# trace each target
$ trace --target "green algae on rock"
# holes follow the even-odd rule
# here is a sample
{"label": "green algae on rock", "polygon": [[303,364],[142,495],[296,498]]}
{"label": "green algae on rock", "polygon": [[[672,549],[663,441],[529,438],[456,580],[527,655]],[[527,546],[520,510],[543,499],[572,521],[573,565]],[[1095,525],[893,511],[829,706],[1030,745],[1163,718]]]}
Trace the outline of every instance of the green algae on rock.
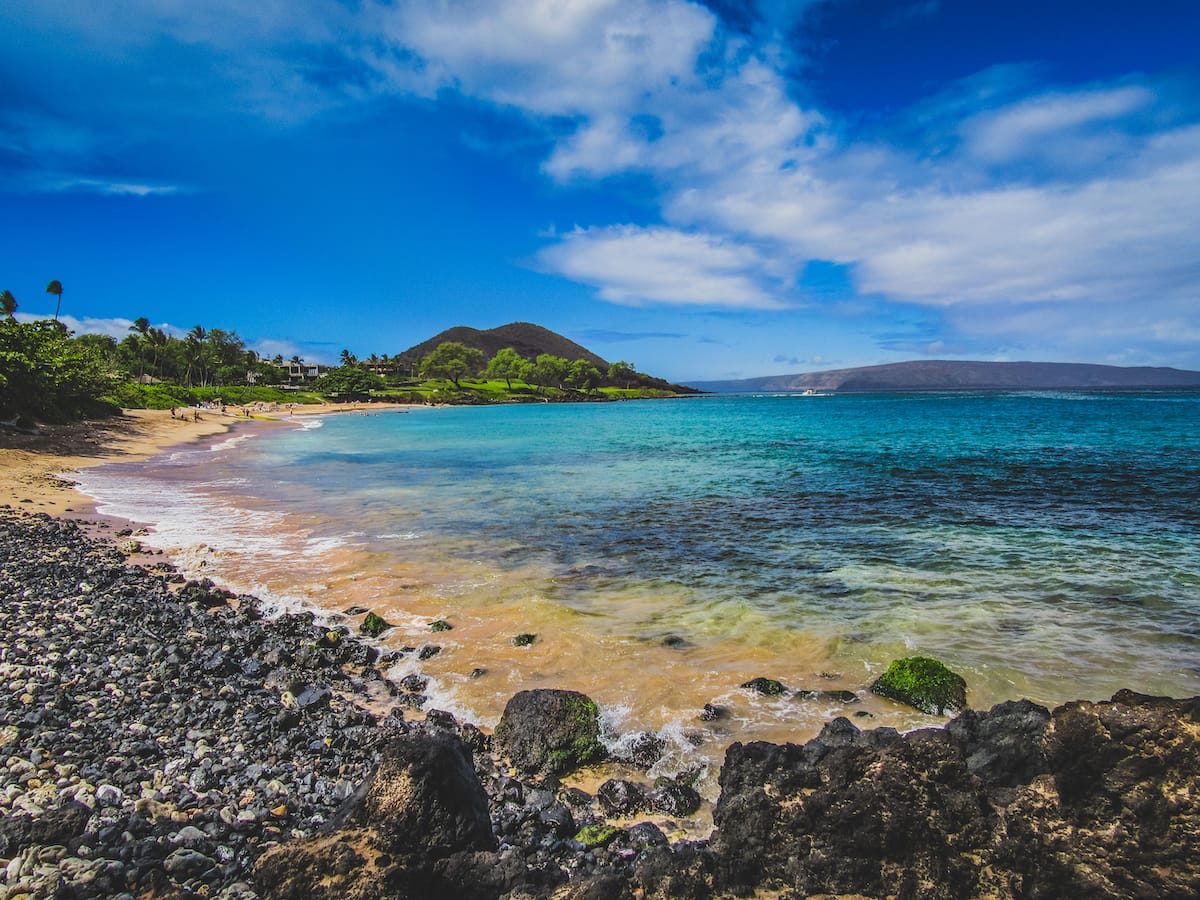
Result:
{"label": "green algae on rock", "polygon": [[520,772],[560,775],[577,767],[603,759],[607,752],[599,740],[599,711],[595,702],[583,694],[575,691],[539,689],[520,692],[509,700],[494,735],[497,744]]}
{"label": "green algae on rock", "polygon": [[966,683],[963,678],[949,669],[940,661],[926,657],[911,657],[893,661],[886,672],[869,688],[875,694],[907,704],[923,712],[940,715],[956,713],[966,707]]}
{"label": "green algae on rock", "polygon": [[742,688],[752,690],[764,695],[771,696],[778,696],[786,693],[786,689],[779,681],[764,677],[757,677],[741,685]]}
{"label": "green algae on rock", "polygon": [[589,849],[607,846],[624,833],[622,830],[604,823],[599,823],[586,826],[575,835],[574,839]]}
{"label": "green algae on rock", "polygon": [[360,631],[365,634],[372,637],[378,637],[393,626],[380,616],[373,612],[368,612],[364,620],[360,626]]}

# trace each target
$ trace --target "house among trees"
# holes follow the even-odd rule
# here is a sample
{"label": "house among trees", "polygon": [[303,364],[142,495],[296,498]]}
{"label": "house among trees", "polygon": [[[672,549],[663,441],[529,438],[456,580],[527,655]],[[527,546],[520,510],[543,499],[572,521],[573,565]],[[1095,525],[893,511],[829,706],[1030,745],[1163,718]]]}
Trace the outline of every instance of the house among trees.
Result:
{"label": "house among trees", "polygon": [[309,363],[294,358],[287,366],[289,381],[293,383],[301,383],[318,379],[330,371],[332,367],[323,364]]}

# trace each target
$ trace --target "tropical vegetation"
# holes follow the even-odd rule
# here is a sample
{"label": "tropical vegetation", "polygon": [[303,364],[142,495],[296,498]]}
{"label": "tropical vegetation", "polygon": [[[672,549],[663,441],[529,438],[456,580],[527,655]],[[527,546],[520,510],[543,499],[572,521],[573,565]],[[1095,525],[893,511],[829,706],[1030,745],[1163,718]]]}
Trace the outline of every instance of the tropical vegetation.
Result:
{"label": "tropical vegetation", "polygon": [[22,323],[16,321],[9,309],[10,294],[5,293],[4,317],[0,322],[0,419],[13,423],[23,417],[46,421],[60,421],[112,412],[115,407],[102,399],[111,383],[102,361],[92,348],[74,339],[61,323],[51,320]]}
{"label": "tropical vegetation", "polygon": [[[676,387],[638,372],[626,361],[613,362],[604,372],[589,359],[570,360],[546,352],[527,357],[507,346],[485,360],[482,350],[460,342],[444,341],[417,361],[373,354],[364,361],[344,349],[338,367],[313,366],[296,357],[263,359],[233,331],[197,325],[181,336],[174,336],[140,316],[121,339],[94,333],[75,336],[56,318],[29,322],[16,321],[17,299],[6,289],[0,293],[0,418],[10,423],[21,417],[41,421],[55,421],[115,411],[120,408],[165,408],[218,401],[229,405],[376,399],[402,402],[464,404],[596,400],[673,396]],[[46,288],[61,303],[63,288],[57,279]]]}

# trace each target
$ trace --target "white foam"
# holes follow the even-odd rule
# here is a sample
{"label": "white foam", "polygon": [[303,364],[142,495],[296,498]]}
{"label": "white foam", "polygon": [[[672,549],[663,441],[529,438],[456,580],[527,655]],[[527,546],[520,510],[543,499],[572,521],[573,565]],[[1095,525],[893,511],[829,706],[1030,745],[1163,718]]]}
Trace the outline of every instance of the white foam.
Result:
{"label": "white foam", "polygon": [[218,452],[232,449],[255,435],[250,432],[241,432],[236,434],[231,435],[225,439],[208,447],[209,452]]}
{"label": "white foam", "polygon": [[469,722],[487,727],[494,727],[495,721],[491,720],[463,702],[454,683],[455,679],[462,681],[468,676],[445,675],[438,677],[427,675],[423,670],[421,662],[415,653],[401,659],[385,673],[386,677],[393,682],[398,682],[408,674],[417,674],[427,679],[427,683],[422,692],[428,699],[422,708],[427,711],[431,709],[437,709],[449,712],[461,722]]}
{"label": "white foam", "polygon": [[692,770],[698,765],[702,766],[701,778],[707,775],[709,767],[704,757],[698,753],[696,747],[687,735],[692,729],[691,725],[675,719],[666,723],[655,735],[664,741],[663,755],[647,772],[650,778],[666,777],[671,778]]}

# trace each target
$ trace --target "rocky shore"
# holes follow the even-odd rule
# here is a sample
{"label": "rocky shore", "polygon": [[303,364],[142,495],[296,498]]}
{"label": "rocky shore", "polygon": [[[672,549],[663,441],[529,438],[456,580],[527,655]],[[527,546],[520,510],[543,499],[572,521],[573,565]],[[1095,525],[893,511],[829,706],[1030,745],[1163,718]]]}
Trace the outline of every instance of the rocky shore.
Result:
{"label": "rocky shore", "polygon": [[421,722],[405,719],[405,688],[384,677],[391,664],[347,622],[322,625],[306,614],[264,619],[255,599],[129,565],[118,549],[88,537],[72,523],[0,510],[0,900],[19,897],[570,898],[675,898],[849,895],[871,897],[1193,897],[1200,891],[1200,699],[1172,700],[1122,692],[1106,703],[1073,702],[1051,712],[1024,700],[960,714],[943,729],[862,731],[839,717],[806,745],[735,744],[727,751],[710,839],[670,843],[655,819],[689,813],[699,799],[684,778],[647,786],[611,779],[593,795],[560,785],[561,774],[599,759],[594,703],[573,691],[529,691],[514,696],[494,736],[433,710]]}

